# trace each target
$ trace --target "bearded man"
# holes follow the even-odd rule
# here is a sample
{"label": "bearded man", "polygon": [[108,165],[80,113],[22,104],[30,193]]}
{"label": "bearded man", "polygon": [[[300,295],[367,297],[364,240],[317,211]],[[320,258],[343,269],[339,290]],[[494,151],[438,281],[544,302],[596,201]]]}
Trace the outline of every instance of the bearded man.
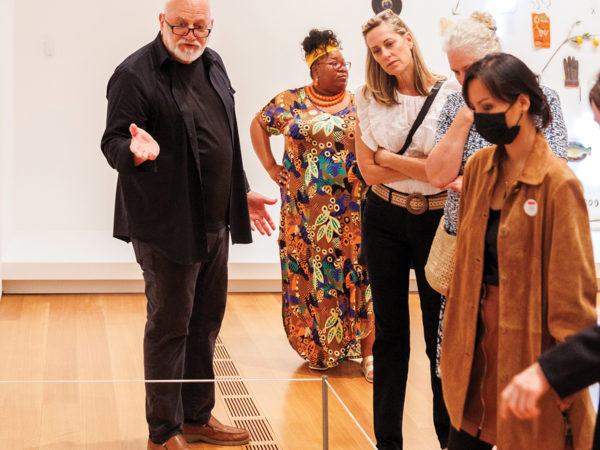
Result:
{"label": "bearded man", "polygon": [[[160,32],[156,39],[126,58],[116,69],[108,84],[107,94],[108,102],[107,123],[101,146],[110,166],[118,171],[114,227],[114,237],[132,242],[137,260],[143,270],[147,303],[147,319],[144,338],[145,380],[214,379],[213,364],[214,345],[224,315],[227,291],[227,267],[229,238],[234,243],[251,243],[251,229],[270,235],[275,226],[264,206],[276,202],[250,190],[244,173],[234,105],[234,92],[221,59],[207,44],[213,25],[209,0],[170,0],[159,17]],[[249,441],[248,431],[221,424],[211,413],[215,400],[214,383],[148,383],[146,387],[146,415],[149,428],[148,449],[189,449],[188,442],[201,441],[221,445],[243,445]]]}

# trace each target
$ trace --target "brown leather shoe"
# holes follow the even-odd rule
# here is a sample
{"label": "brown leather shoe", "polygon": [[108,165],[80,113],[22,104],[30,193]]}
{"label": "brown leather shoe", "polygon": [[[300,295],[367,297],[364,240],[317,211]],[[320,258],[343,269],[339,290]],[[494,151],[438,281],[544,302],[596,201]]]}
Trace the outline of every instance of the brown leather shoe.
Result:
{"label": "brown leather shoe", "polygon": [[183,433],[186,440],[191,443],[199,441],[224,446],[235,446],[244,445],[249,442],[249,432],[243,429],[225,425],[219,422],[212,414],[207,424],[201,426],[190,424],[183,424]]}
{"label": "brown leather shoe", "polygon": [[191,448],[181,434],[177,434],[162,444],[154,444],[149,438],[147,449],[150,450],[191,450]]}

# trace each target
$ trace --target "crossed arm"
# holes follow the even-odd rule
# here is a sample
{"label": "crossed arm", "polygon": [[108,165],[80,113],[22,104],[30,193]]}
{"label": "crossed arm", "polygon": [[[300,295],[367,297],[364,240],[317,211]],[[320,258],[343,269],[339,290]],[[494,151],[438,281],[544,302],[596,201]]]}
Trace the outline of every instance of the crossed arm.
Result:
{"label": "crossed arm", "polygon": [[375,153],[363,142],[359,123],[356,127],[356,152],[358,165],[364,180],[369,185],[371,185],[414,178],[424,175],[424,161],[419,159],[400,156],[381,148]]}
{"label": "crossed arm", "polygon": [[473,113],[467,106],[463,106],[457,114],[439,142],[433,148],[428,156],[425,167],[427,175],[431,184],[439,188],[444,189],[451,188],[456,191],[460,192],[462,187],[462,176],[459,175],[464,150],[473,121]]}
{"label": "crossed arm", "polygon": [[357,153],[359,166],[367,184],[374,184],[411,178],[426,181],[441,189],[451,188],[460,192],[462,184],[462,178],[459,174],[463,153],[473,121],[473,112],[467,106],[463,106],[455,117],[442,138],[426,157],[416,158],[398,155],[386,149],[380,148],[375,154],[365,145],[361,138],[360,126],[357,126]]}

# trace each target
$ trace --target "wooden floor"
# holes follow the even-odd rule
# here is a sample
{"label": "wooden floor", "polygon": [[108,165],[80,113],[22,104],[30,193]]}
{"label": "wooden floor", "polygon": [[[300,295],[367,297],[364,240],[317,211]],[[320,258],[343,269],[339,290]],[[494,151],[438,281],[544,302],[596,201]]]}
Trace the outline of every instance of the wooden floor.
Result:
{"label": "wooden floor", "polygon": [[[144,414],[144,389],[142,383],[3,384],[3,380],[136,380],[143,379],[142,339],[145,316],[145,298],[141,295],[113,295],[61,295],[3,296],[0,306],[0,449],[146,449],[147,429]],[[244,379],[277,379],[283,381],[244,381],[256,406],[269,424],[276,444],[270,447],[252,445],[243,448],[258,449],[322,449],[321,381],[292,382],[283,380],[321,377],[321,373],[310,370],[289,345],[282,327],[280,296],[275,294],[230,294],[227,311],[219,338]],[[416,297],[411,297],[412,354],[405,411],[404,433],[406,450],[438,449],[431,417],[431,395],[427,363]],[[373,440],[372,403],[372,385],[364,381],[358,361],[349,361],[327,372],[332,387],[340,396],[360,425]],[[332,449],[369,449],[371,445],[331,392],[329,398],[329,444]],[[214,414],[225,423],[234,423],[223,398],[219,396]],[[220,447],[195,445],[196,449]]]}

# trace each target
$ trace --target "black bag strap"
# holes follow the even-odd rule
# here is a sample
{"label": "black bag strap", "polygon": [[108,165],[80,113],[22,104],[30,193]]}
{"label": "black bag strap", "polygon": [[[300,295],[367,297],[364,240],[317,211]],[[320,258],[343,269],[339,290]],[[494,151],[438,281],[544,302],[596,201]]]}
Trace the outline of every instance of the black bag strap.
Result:
{"label": "black bag strap", "polygon": [[443,81],[437,81],[431,90],[430,94],[425,101],[407,136],[406,140],[401,150],[396,153],[400,155],[404,154],[412,142],[413,136],[423,121],[440,89],[443,84]]}

